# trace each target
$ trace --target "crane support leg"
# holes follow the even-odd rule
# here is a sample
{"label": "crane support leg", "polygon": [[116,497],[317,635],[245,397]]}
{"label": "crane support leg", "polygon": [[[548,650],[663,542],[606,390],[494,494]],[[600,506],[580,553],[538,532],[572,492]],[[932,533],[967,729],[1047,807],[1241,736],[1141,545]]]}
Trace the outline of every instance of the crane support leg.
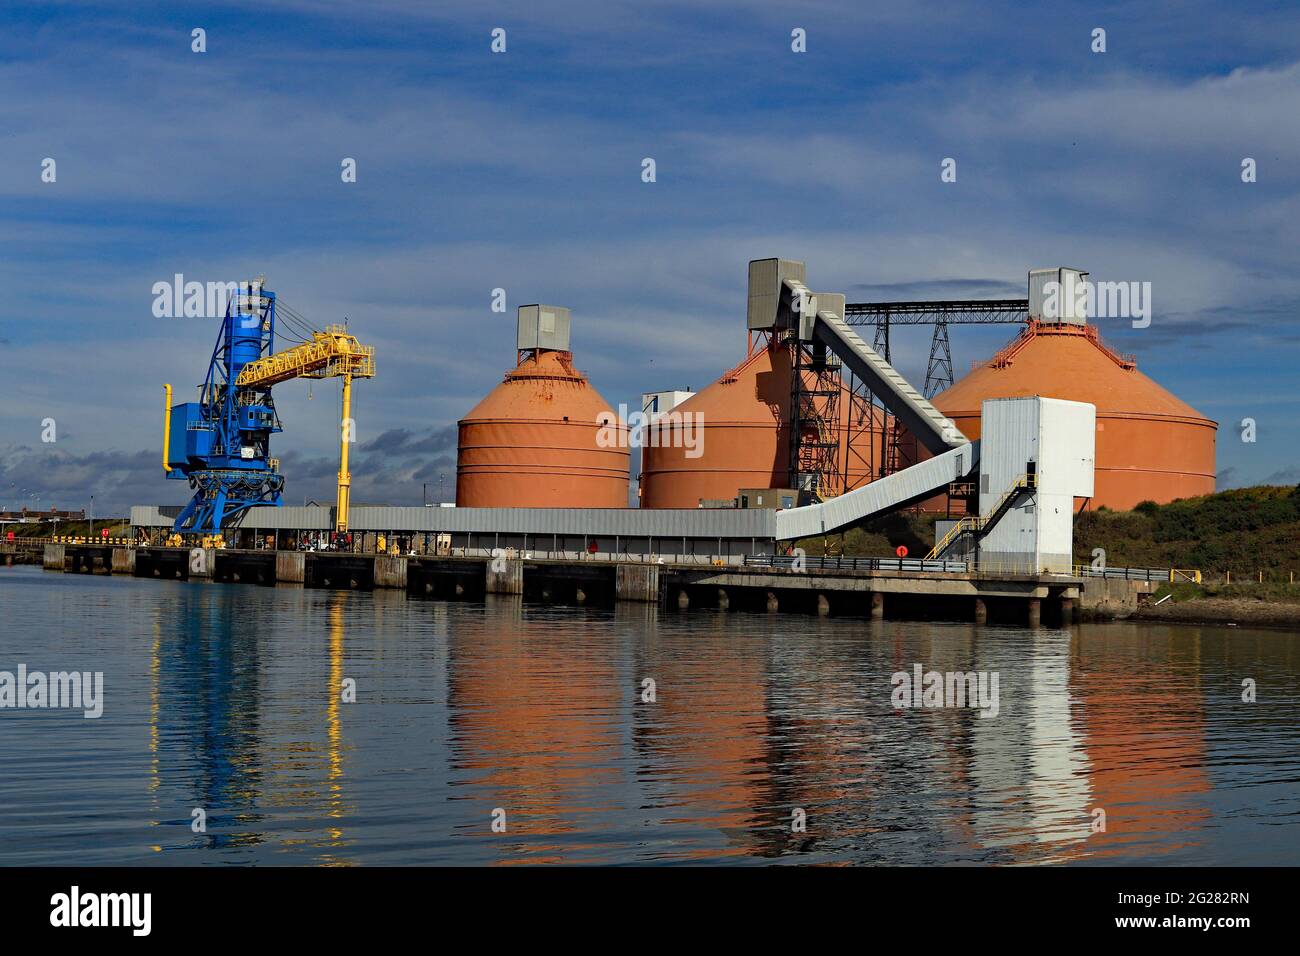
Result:
{"label": "crane support leg", "polygon": [[164,384],[165,396],[164,423],[164,432],[162,454],[162,461],[165,474],[170,473],[172,469],[169,463],[169,456],[171,425],[171,408],[173,391],[171,384]]}
{"label": "crane support leg", "polygon": [[344,534],[348,529],[351,478],[349,468],[349,445],[353,438],[353,428],[350,409],[352,376],[345,373],[342,377],[342,408],[340,468],[338,474],[337,505],[336,510],[336,531]]}

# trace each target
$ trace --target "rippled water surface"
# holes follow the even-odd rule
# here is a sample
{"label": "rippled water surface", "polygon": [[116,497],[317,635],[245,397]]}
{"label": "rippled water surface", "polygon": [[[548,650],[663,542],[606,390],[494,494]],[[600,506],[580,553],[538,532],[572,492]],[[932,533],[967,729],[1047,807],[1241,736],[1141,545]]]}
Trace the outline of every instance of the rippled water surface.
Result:
{"label": "rippled water surface", "polygon": [[[481,604],[408,601],[405,596],[74,576],[0,568],[0,671],[103,671],[106,703],[98,721],[69,710],[0,710],[0,864],[465,864],[710,862],[1293,864],[1300,856],[1300,636],[1275,630],[1112,624],[1058,631],[667,610],[631,605],[589,610],[539,607],[504,598]],[[893,709],[891,675],[919,663],[927,670],[997,672],[1000,713],[985,719],[972,709]],[[1258,702],[1241,702],[1245,678],[1256,681]],[[207,812],[206,834],[190,829],[196,807]],[[504,811],[506,833],[491,828],[497,810]],[[806,832],[791,827],[798,810],[806,814]],[[356,703],[340,700],[355,680]]]}

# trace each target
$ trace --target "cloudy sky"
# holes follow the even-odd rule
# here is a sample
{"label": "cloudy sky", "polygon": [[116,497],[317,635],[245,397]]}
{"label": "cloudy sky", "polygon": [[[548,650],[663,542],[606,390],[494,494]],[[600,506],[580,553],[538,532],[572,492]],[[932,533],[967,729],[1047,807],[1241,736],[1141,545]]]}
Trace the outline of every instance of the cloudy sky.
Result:
{"label": "cloudy sky", "polygon": [[[93,492],[99,514],[188,498],[159,468],[164,381],[183,399],[202,378],[217,330],[214,320],[154,317],[152,286],[177,274],[203,282],[262,274],[284,301],[319,324],[344,320],[377,349],[379,376],[356,386],[355,503],[411,503],[455,485],[455,423],[513,362],[514,306],[537,300],[573,308],[575,359],[611,403],[634,402],[642,390],[704,386],[743,356],[745,262],[766,255],[806,259],[813,288],[845,290],[850,300],[1022,294],[1029,267],[1064,264],[1088,269],[1096,279],[1151,281],[1155,317],[1143,331],[1112,320],[1101,331],[1148,373],[1219,423],[1220,486],[1300,482],[1300,269],[1300,9],[1294,4],[1145,3],[1141,4],[628,2],[259,0],[247,3],[8,2],[0,16],[0,273],[7,291],[0,301],[0,506],[83,507]],[[334,497],[338,384],[294,382],[277,387],[287,502]],[[1011,330],[954,330],[956,370],[994,352]],[[928,335],[897,335],[894,356],[906,375],[923,379]],[[507,290],[508,314],[489,310],[495,287]],[[957,182],[940,182],[943,158],[957,159]],[[656,159],[657,183],[641,182],[642,158]],[[342,158],[357,160],[357,182],[341,182]],[[1258,441],[1241,442],[1241,419],[1257,421]],[[490,32],[506,29],[507,52],[492,54]],[[791,52],[792,29],[806,29],[807,53]],[[192,29],[206,30],[207,53],[192,53]],[[1242,183],[1244,157],[1256,160],[1258,182]],[[1090,52],[1096,27],[1106,29],[1106,53]],[[41,442],[44,419],[56,420],[57,442]],[[56,160],[56,182],[42,182],[44,159]]]}

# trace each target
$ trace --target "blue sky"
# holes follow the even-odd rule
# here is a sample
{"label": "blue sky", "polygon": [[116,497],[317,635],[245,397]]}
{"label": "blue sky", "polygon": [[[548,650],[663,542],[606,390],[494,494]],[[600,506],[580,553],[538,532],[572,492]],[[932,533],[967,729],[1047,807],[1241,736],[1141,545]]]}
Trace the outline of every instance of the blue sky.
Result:
{"label": "blue sky", "polygon": [[[186,490],[160,474],[162,382],[184,390],[202,379],[216,330],[212,320],[154,318],[151,287],[175,274],[220,282],[261,273],[285,301],[320,324],[344,319],[377,348],[379,377],[356,386],[355,502],[418,503],[423,482],[454,484],[455,424],[512,362],[514,306],[537,300],[573,308],[575,360],[614,406],[648,389],[706,385],[743,356],[745,262],[765,255],[806,259],[813,288],[845,291],[851,300],[943,296],[966,284],[988,295],[1022,295],[1028,268],[1067,263],[1102,279],[1151,281],[1156,315],[1145,331],[1104,323],[1102,333],[1148,373],[1219,423],[1220,486],[1300,482],[1300,316],[1300,53],[1300,9],[1293,4],[1040,4],[374,2],[263,2],[222,4],[8,3],[0,15],[0,348],[0,506],[82,507],[93,492],[100,514],[144,502],[180,503]],[[287,501],[333,498],[337,385],[294,382],[277,388]],[[1010,329],[954,331],[955,369],[994,352]],[[895,338],[895,357],[906,375],[922,379],[929,338],[916,332]],[[942,158],[958,160],[957,183],[940,183]],[[340,182],[341,158],[357,159],[357,183]],[[507,53],[489,52],[492,28],[507,30]],[[508,314],[489,311],[495,287],[507,289]],[[1092,28],[1107,29],[1107,53],[1090,52]],[[190,52],[192,28],[206,29],[208,53]],[[1258,442],[1241,443],[1239,421],[1258,422]],[[793,28],[806,29],[808,53],[790,52]],[[656,159],[658,182],[641,182],[641,159]],[[1240,162],[1257,160],[1258,183],[1241,182]],[[43,158],[57,160],[57,183],[40,181]],[[43,419],[57,421],[58,442],[41,443]]]}

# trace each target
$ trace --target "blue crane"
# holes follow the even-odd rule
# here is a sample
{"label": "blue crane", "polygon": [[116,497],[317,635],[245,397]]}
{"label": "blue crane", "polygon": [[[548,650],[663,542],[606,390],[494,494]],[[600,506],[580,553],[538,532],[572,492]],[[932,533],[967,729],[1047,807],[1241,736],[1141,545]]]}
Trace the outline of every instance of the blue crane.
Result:
{"label": "blue crane", "polygon": [[209,533],[218,531],[249,508],[258,505],[280,505],[284,480],[277,460],[270,457],[269,436],[282,430],[269,385],[240,385],[237,380],[246,366],[274,353],[276,317],[276,294],[262,289],[260,280],[240,284],[230,298],[203,384],[199,388],[198,401],[171,406],[172,386],[166,385],[167,414],[165,420],[163,466],[168,479],[187,480],[195,494],[174,522],[174,532]]}

